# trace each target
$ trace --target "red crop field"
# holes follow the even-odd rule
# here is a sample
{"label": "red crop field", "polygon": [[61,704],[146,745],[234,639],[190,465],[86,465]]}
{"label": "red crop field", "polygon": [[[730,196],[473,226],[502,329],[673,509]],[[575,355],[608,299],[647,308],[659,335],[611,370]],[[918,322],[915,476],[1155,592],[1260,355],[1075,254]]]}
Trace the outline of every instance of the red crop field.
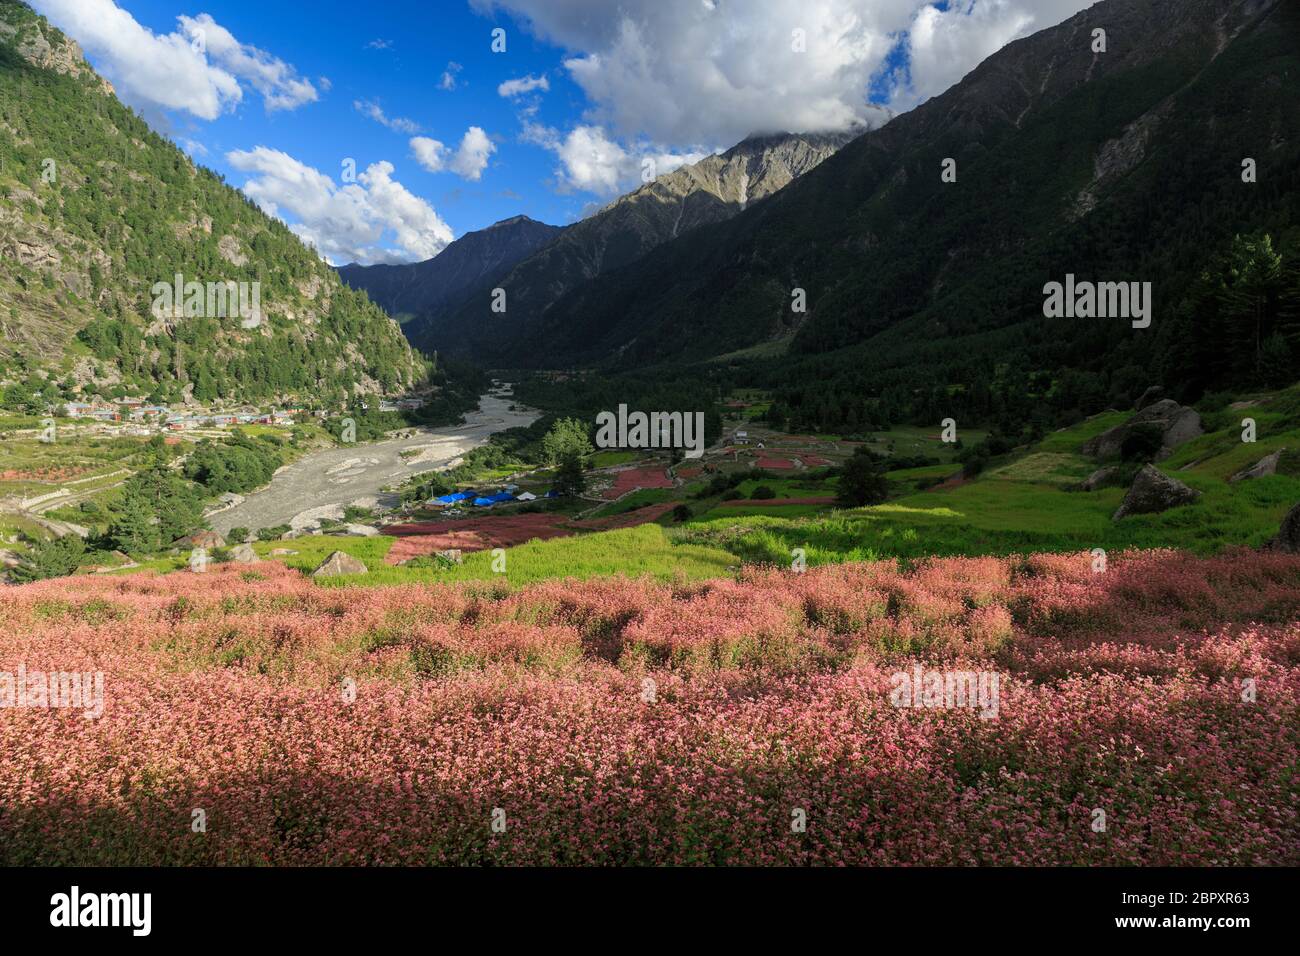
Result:
{"label": "red crop field", "polygon": [[602,497],[613,500],[635,489],[673,488],[673,482],[663,467],[643,467],[622,470],[614,474],[614,484],[602,493]]}
{"label": "red crop field", "polygon": [[[503,584],[325,589],[277,563],[192,573],[52,580],[0,590],[0,719],[0,862],[7,864],[1080,864],[1300,864],[1300,557],[1242,551],[1211,559],[1157,551],[1117,555],[1097,574],[1088,555],[926,560],[907,570],[888,562],[743,573],[739,579],[673,586],[620,578],[550,582],[513,590]],[[102,672],[102,712],[42,706],[40,673]],[[972,675],[967,701],[947,701],[954,675]],[[190,829],[195,810],[206,814],[206,833]]]}
{"label": "red crop field", "polygon": [[619,514],[601,518],[570,520],[560,515],[534,514],[507,516],[494,516],[448,521],[410,523],[386,527],[385,532],[398,538],[385,557],[386,563],[397,564],[412,557],[429,554],[439,550],[456,549],[469,552],[500,547],[511,547],[532,540],[547,540],[582,532],[615,530],[655,521],[674,507],[674,501],[649,505]]}
{"label": "red crop field", "polygon": [[384,532],[397,538],[385,558],[387,563],[396,564],[409,558],[448,549],[472,551],[511,547],[532,540],[560,537],[574,533],[562,526],[563,518],[543,513],[503,516],[486,515],[463,519],[409,523],[385,528]]}

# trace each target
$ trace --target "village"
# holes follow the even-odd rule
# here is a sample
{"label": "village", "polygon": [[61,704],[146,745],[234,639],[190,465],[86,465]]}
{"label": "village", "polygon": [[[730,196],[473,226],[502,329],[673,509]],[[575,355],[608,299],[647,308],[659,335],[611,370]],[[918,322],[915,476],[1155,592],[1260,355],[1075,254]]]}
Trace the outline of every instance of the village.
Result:
{"label": "village", "polygon": [[[309,409],[302,406],[258,407],[247,405],[214,408],[192,405],[175,406],[149,403],[146,399],[137,397],[121,397],[110,401],[68,402],[53,406],[49,411],[57,417],[89,422],[128,426],[127,434],[144,435],[193,431],[212,428],[221,429],[250,425],[289,427],[312,420],[323,420],[330,416],[330,411],[322,408]],[[412,411],[422,408],[426,400],[421,397],[404,397],[393,399],[380,399],[376,407],[380,413]],[[362,411],[369,411],[369,403],[361,402],[358,407]]]}

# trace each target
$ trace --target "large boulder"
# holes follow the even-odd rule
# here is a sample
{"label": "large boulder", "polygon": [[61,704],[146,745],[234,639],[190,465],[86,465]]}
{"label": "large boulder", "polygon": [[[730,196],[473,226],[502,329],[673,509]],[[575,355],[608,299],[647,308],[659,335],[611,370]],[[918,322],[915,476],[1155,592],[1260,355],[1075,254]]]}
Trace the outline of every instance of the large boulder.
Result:
{"label": "large boulder", "polygon": [[1251,467],[1238,472],[1229,478],[1230,483],[1276,474],[1284,449],[1279,449],[1261,460]]}
{"label": "large boulder", "polygon": [[182,548],[204,548],[210,550],[226,546],[225,539],[217,532],[208,530],[200,531],[177,540],[173,545]]}
{"label": "large boulder", "polygon": [[230,557],[233,562],[250,564],[258,562],[259,558],[251,545],[245,543],[238,545],[231,550]]}
{"label": "large boulder", "polygon": [[1300,554],[1300,504],[1296,504],[1283,519],[1278,535],[1271,540],[1266,547],[1272,550],[1293,554]]}
{"label": "large boulder", "polygon": [[312,577],[330,577],[335,576],[367,573],[368,569],[364,563],[358,559],[341,551],[335,551],[316,569],[312,573]]}
{"label": "large boulder", "polygon": [[1147,430],[1159,431],[1160,445],[1157,460],[1165,458],[1181,445],[1203,434],[1203,428],[1199,414],[1193,409],[1182,405],[1171,399],[1161,399],[1141,409],[1127,421],[1085,442],[1081,449],[1082,453],[1100,459],[1116,458],[1120,455],[1126,440]]}
{"label": "large boulder", "polygon": [[1118,466],[1103,466],[1092,473],[1080,485],[1081,490],[1086,491],[1093,491],[1106,485],[1120,470]]}
{"label": "large boulder", "polygon": [[463,564],[464,560],[462,549],[448,549],[435,552],[435,556],[451,563],[456,564]]}
{"label": "large boulder", "polygon": [[1131,514],[1158,513],[1196,500],[1201,494],[1181,482],[1164,474],[1149,463],[1139,471],[1123,501],[1112,517],[1117,521]]}
{"label": "large boulder", "polygon": [[1139,411],[1147,407],[1162,398],[1164,393],[1164,388],[1158,385],[1154,385],[1147,388],[1138,399],[1134,406],[1134,411]]}

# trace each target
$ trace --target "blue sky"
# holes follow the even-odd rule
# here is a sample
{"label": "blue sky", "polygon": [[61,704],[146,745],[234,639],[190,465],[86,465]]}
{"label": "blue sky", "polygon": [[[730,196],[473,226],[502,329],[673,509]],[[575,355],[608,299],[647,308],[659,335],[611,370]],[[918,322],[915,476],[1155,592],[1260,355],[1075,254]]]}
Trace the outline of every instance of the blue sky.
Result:
{"label": "blue sky", "polygon": [[[244,177],[223,162],[225,153],[257,144],[279,149],[337,178],[344,158],[355,157],[359,169],[384,158],[394,163],[401,181],[415,193],[428,199],[458,235],[519,213],[554,223],[576,217],[586,198],[559,194],[541,182],[550,172],[549,157],[537,147],[517,141],[517,102],[497,95],[498,84],[522,76],[546,75],[551,93],[537,101],[542,120],[555,124],[582,108],[582,94],[558,67],[559,51],[514,28],[507,17],[480,16],[461,3],[398,4],[317,0],[313,17],[289,12],[299,4],[205,1],[201,8],[240,39],[291,63],[320,89],[319,77],[326,77],[330,86],[317,103],[301,109],[268,111],[253,102],[210,123],[191,119],[176,123],[176,134],[201,142],[208,152],[200,158],[237,184]],[[471,182],[451,172],[428,173],[409,155],[409,134],[385,127],[356,109],[356,101],[377,105],[387,117],[415,121],[419,135],[455,145],[471,125],[484,129],[495,145],[490,174]],[[122,4],[158,33],[174,28],[177,10],[174,0],[127,0]],[[506,54],[492,54],[490,30],[500,24],[508,29]],[[443,89],[443,74],[450,74],[454,89]]]}
{"label": "blue sky", "polygon": [[[1045,28],[1087,5],[1083,0],[691,0],[467,0],[283,3],[216,0],[32,0],[34,6],[81,44],[89,60],[152,125],[284,220],[332,262],[414,261],[435,254],[453,238],[519,213],[554,224],[571,222],[639,184],[642,162],[649,157],[660,174],[732,145],[749,133],[871,126],[936,94],[1011,39]],[[495,28],[504,30],[505,52],[493,52]]]}

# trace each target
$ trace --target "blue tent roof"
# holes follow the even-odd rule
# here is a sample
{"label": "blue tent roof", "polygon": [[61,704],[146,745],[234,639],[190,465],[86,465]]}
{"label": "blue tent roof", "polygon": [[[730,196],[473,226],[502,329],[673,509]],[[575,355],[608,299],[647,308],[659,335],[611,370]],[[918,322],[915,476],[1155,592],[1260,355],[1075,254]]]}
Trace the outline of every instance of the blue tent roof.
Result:
{"label": "blue tent roof", "polygon": [[514,496],[507,492],[501,492],[491,496],[487,499],[494,502],[501,502],[514,500]]}
{"label": "blue tent roof", "polygon": [[473,505],[478,506],[489,506],[497,503],[494,498],[480,497],[473,500]]}
{"label": "blue tent roof", "polygon": [[444,504],[451,504],[463,500],[466,496],[462,493],[457,493],[440,496],[435,499],[438,502]]}

